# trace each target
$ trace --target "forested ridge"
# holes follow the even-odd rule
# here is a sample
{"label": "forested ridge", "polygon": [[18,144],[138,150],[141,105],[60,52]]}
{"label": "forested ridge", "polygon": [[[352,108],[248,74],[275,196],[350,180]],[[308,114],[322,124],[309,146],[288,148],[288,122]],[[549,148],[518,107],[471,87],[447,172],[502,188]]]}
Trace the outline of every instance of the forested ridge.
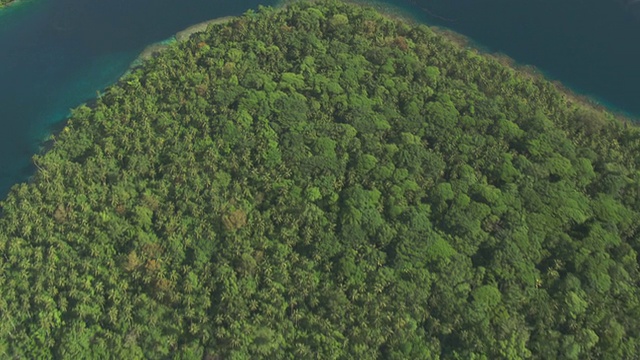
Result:
{"label": "forested ridge", "polygon": [[93,105],[78,107],[46,153],[33,157],[38,170],[30,183],[16,185],[0,207],[0,357],[12,359],[174,358],[189,359],[634,359],[640,352],[640,275],[638,271],[640,190],[640,130],[570,100],[546,80],[530,77],[454,44],[425,27],[385,17],[371,8],[326,0],[294,3],[280,9],[262,8],[198,34],[155,57],[100,95]]}

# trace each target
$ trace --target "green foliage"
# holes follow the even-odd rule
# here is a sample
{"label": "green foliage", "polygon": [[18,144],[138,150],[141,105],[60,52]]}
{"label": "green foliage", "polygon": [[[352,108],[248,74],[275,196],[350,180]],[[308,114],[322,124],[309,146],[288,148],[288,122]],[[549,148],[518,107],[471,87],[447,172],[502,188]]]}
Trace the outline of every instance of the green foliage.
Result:
{"label": "green foliage", "polygon": [[326,0],[294,3],[279,10],[265,8],[211,28],[153,58],[112,87],[91,106],[79,106],[49,151],[33,158],[39,170],[30,183],[16,185],[0,208],[0,358],[359,359],[602,359],[633,359],[640,353],[640,276],[638,265],[640,211],[639,128],[622,126],[606,114],[572,103],[549,82],[520,74],[493,60],[460,48],[425,27],[387,18],[369,8]]}

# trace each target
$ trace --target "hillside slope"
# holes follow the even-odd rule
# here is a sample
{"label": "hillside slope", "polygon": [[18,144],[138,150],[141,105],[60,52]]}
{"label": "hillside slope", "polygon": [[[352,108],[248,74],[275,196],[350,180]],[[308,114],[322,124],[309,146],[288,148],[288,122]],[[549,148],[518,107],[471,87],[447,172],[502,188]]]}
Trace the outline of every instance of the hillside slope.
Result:
{"label": "hillside slope", "polygon": [[640,216],[639,129],[570,102],[548,82],[524,76],[491,60],[456,46],[426,28],[383,17],[372,9],[330,1],[296,3],[282,10],[262,8],[174,46],[106,91],[92,107],[78,107],[47,153],[33,158],[39,169],[31,183],[16,185],[2,206],[0,227],[0,355],[4,358],[136,358],[233,359],[265,358],[446,359],[631,359],[640,354],[640,305],[638,261]]}

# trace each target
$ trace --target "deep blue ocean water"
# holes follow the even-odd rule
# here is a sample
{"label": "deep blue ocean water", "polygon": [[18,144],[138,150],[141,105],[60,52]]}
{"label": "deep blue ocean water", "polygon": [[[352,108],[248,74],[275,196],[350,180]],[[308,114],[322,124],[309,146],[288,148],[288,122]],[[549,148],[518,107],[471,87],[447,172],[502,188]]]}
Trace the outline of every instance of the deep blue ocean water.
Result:
{"label": "deep blue ocean water", "polygon": [[[26,180],[33,172],[30,159],[54,127],[65,119],[70,109],[96,96],[97,92],[114,82],[126,71],[129,65],[147,45],[167,38],[190,25],[216,17],[239,14],[260,4],[271,5],[277,1],[183,0],[27,0],[0,11],[0,198],[4,197],[13,184]],[[640,115],[640,104],[637,86],[640,82],[640,4],[624,5],[623,0],[390,0],[377,2],[396,7],[419,20],[452,29],[468,36],[488,51],[505,53],[520,63],[535,65],[547,75],[564,83],[579,93],[592,95],[604,104],[635,116]]]}

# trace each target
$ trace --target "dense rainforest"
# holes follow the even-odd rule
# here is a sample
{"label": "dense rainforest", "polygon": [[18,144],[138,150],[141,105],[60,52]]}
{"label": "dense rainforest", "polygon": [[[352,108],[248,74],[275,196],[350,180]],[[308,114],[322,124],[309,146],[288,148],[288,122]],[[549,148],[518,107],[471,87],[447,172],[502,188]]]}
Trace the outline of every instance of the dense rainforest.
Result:
{"label": "dense rainforest", "polygon": [[214,25],[152,58],[103,93],[90,105],[74,109],[67,125],[53,139],[49,150],[33,159],[38,169],[31,182],[16,185],[0,206],[0,357],[11,359],[175,358],[180,359],[633,359],[640,355],[640,277],[637,254],[640,249],[640,129],[574,101],[547,81],[521,73],[449,41],[426,27],[387,17],[370,8],[325,0],[293,3],[282,9],[260,8],[225,24]]}

